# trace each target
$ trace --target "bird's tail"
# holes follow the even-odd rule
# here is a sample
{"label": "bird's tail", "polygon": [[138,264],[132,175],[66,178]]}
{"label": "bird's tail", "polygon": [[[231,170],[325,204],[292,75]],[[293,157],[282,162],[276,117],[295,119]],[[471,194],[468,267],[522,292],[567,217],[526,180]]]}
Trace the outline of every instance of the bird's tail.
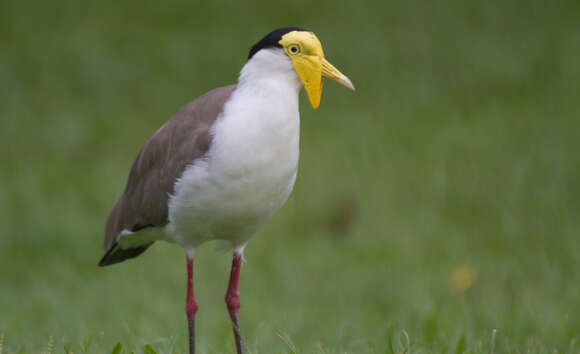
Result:
{"label": "bird's tail", "polygon": [[160,236],[159,229],[154,227],[148,227],[135,231],[124,230],[118,234],[116,238],[108,248],[99,263],[99,266],[105,266],[121,262],[127,259],[137,257],[153,244],[157,240],[161,239]]}
{"label": "bird's tail", "polygon": [[97,265],[102,266],[106,266],[122,262],[128,259],[130,259],[138,256],[142,253],[154,243],[152,242],[146,245],[125,249],[121,248],[116,241],[108,250]]}

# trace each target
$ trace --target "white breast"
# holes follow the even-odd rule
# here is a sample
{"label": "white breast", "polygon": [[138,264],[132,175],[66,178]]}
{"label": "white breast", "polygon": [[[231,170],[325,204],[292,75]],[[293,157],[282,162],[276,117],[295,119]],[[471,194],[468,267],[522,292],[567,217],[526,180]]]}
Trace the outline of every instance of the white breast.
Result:
{"label": "white breast", "polygon": [[298,95],[300,83],[290,61],[280,49],[259,51],[242,69],[238,85],[212,128],[214,138],[205,158],[194,161],[176,184],[169,206],[169,223],[166,229],[169,237],[188,248],[194,248],[206,241],[213,239],[228,241],[235,247],[243,246],[259,227],[271,217],[286,201],[293,187],[297,169],[299,150],[299,124]]}

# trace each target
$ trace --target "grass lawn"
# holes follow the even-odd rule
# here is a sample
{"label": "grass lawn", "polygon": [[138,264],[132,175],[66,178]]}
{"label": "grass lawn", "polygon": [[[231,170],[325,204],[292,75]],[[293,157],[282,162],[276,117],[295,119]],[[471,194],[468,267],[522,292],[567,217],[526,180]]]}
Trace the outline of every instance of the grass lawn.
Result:
{"label": "grass lawn", "polygon": [[[287,204],[247,246],[241,277],[241,325],[249,353],[426,353],[430,352],[477,353],[580,353],[580,2],[509,1],[377,2],[296,1],[243,3],[174,1],[1,1],[0,7],[0,353],[85,353],[134,352],[183,353],[186,349],[185,293],[186,277],[185,255],[177,245],[157,244],[139,258],[112,267],[98,268],[102,233],[108,212],[124,185],[129,167],[142,143],[183,104],[210,89],[234,82],[251,44],[276,27],[295,25],[316,31],[330,61],[351,78],[358,90],[354,93],[327,81],[319,110],[312,110],[303,94],[301,98],[301,160],[295,191]],[[200,309],[195,323],[199,353],[233,353],[234,342],[224,300],[231,255],[207,243],[196,254],[195,287]]]}

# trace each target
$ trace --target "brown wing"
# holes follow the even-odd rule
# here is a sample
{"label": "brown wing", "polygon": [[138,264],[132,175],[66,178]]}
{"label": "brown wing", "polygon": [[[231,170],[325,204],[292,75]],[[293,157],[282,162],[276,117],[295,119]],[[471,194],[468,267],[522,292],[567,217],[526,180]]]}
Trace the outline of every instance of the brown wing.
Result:
{"label": "brown wing", "polygon": [[[135,232],[145,228],[164,226],[168,221],[168,202],[170,194],[173,193],[175,181],[180,177],[185,169],[194,159],[202,156],[208,151],[212,138],[210,129],[216,118],[222,111],[225,103],[235,88],[235,84],[215,89],[190,102],[162,126],[143,146],[132,166],[125,190],[116,202],[108,218],[104,236],[104,249],[106,253],[100,262],[101,266],[112,264],[137,256],[147,249],[153,242],[149,240],[132,248],[123,249],[117,246],[117,236],[124,230]],[[130,237],[140,237],[136,234]]]}

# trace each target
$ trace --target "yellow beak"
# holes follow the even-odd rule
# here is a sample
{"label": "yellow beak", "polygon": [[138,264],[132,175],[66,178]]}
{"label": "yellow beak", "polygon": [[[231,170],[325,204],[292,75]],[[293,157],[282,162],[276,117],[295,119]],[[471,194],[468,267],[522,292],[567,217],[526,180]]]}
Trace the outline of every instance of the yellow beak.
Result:
{"label": "yellow beak", "polygon": [[354,91],[355,90],[354,86],[348,77],[342,73],[323,57],[315,56],[303,56],[292,59],[295,70],[304,86],[311,104],[314,109],[319,108],[323,85],[323,77],[331,79],[336,81],[340,84]]}
{"label": "yellow beak", "polygon": [[322,76],[336,81],[340,84],[353,91],[355,91],[355,88],[351,81],[347,76],[343,74],[330,63],[326,59],[322,58]]}

